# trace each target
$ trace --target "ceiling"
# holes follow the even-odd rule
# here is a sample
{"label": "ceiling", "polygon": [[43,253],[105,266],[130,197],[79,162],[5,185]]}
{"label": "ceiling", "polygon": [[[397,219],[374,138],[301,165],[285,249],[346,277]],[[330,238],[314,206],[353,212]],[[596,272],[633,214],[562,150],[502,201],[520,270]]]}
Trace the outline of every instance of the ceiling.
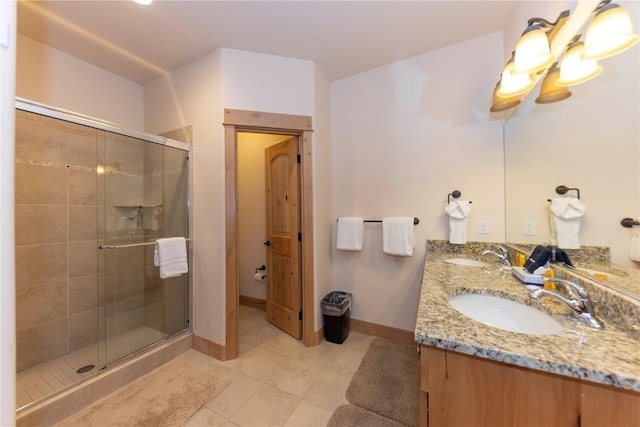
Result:
{"label": "ceiling", "polygon": [[514,1],[240,1],[217,1],[157,0],[147,7],[130,1],[40,1],[20,0],[18,4],[18,29],[19,33],[140,84],[144,84],[221,47],[271,54],[314,61],[332,81],[405,58],[453,44],[471,38],[503,29],[510,16]]}

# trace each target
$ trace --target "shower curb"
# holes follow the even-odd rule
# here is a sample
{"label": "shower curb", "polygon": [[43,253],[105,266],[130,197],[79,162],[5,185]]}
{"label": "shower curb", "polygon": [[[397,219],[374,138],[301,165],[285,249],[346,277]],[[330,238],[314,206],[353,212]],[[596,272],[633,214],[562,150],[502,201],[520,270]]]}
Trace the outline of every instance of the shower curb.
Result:
{"label": "shower curb", "polygon": [[107,371],[99,374],[51,398],[20,411],[16,415],[16,423],[17,427],[30,426],[48,426],[56,423],[135,380],[192,348],[192,332],[184,332],[144,352],[118,364]]}

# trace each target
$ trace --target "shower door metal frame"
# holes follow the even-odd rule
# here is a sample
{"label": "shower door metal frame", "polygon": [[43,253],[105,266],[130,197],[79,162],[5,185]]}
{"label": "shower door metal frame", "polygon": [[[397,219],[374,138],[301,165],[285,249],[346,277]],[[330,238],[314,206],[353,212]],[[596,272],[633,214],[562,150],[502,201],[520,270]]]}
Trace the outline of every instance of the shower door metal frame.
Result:
{"label": "shower door metal frame", "polygon": [[[189,153],[189,161],[192,148],[190,144],[160,136],[122,128],[116,124],[103,120],[67,110],[49,106],[44,104],[22,98],[16,97],[16,108],[38,114],[106,131],[143,140],[149,142],[167,146],[185,151]],[[188,200],[188,207],[190,204],[190,187],[189,185]],[[191,166],[191,162],[189,162],[189,167]]]}

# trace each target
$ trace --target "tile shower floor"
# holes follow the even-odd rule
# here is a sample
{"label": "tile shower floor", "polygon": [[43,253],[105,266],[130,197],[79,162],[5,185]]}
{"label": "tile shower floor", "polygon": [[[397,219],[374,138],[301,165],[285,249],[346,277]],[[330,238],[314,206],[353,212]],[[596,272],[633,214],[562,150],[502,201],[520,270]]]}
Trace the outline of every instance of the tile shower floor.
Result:
{"label": "tile shower floor", "polygon": [[[360,363],[373,337],[351,331],[348,339],[341,346],[324,341],[318,346],[309,348],[268,323],[262,310],[240,306],[239,355],[237,359],[223,362],[210,358],[194,350],[190,350],[177,357],[192,366],[216,367],[230,384],[190,418],[186,426],[324,426],[336,407],[346,402],[345,391]],[[160,373],[156,370],[147,375],[174,375],[167,371]],[[169,381],[158,378],[159,383],[168,384]],[[145,408],[136,408],[139,412]]]}
{"label": "tile shower floor", "polygon": [[[16,384],[16,407],[19,408],[62,390],[96,374],[98,367],[98,345],[94,344],[84,348],[17,373]],[[109,338],[106,347],[106,360],[114,361],[131,353],[144,346],[151,344],[167,336],[167,334],[145,326],[143,326]],[[95,365],[96,367],[86,373],[77,373],[78,369],[88,365]]]}

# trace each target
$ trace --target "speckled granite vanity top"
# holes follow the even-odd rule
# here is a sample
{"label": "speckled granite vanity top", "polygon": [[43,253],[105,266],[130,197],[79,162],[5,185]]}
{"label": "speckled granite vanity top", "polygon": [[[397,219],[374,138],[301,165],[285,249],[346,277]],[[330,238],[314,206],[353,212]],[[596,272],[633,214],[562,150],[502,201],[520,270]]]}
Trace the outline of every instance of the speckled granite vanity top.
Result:
{"label": "speckled granite vanity top", "polygon": [[[470,267],[445,263],[442,261],[452,256],[436,253],[427,255],[415,330],[416,341],[420,343],[506,363],[640,392],[640,342],[606,322],[604,331],[595,331],[579,325],[568,316],[568,311],[560,304],[549,298],[537,301],[530,298],[528,289],[507,271],[501,271],[498,263],[489,268]],[[555,335],[526,335],[498,329],[475,321],[458,312],[448,304],[448,297],[462,293],[482,293],[505,297],[539,308],[550,314],[563,324],[565,330]]]}

